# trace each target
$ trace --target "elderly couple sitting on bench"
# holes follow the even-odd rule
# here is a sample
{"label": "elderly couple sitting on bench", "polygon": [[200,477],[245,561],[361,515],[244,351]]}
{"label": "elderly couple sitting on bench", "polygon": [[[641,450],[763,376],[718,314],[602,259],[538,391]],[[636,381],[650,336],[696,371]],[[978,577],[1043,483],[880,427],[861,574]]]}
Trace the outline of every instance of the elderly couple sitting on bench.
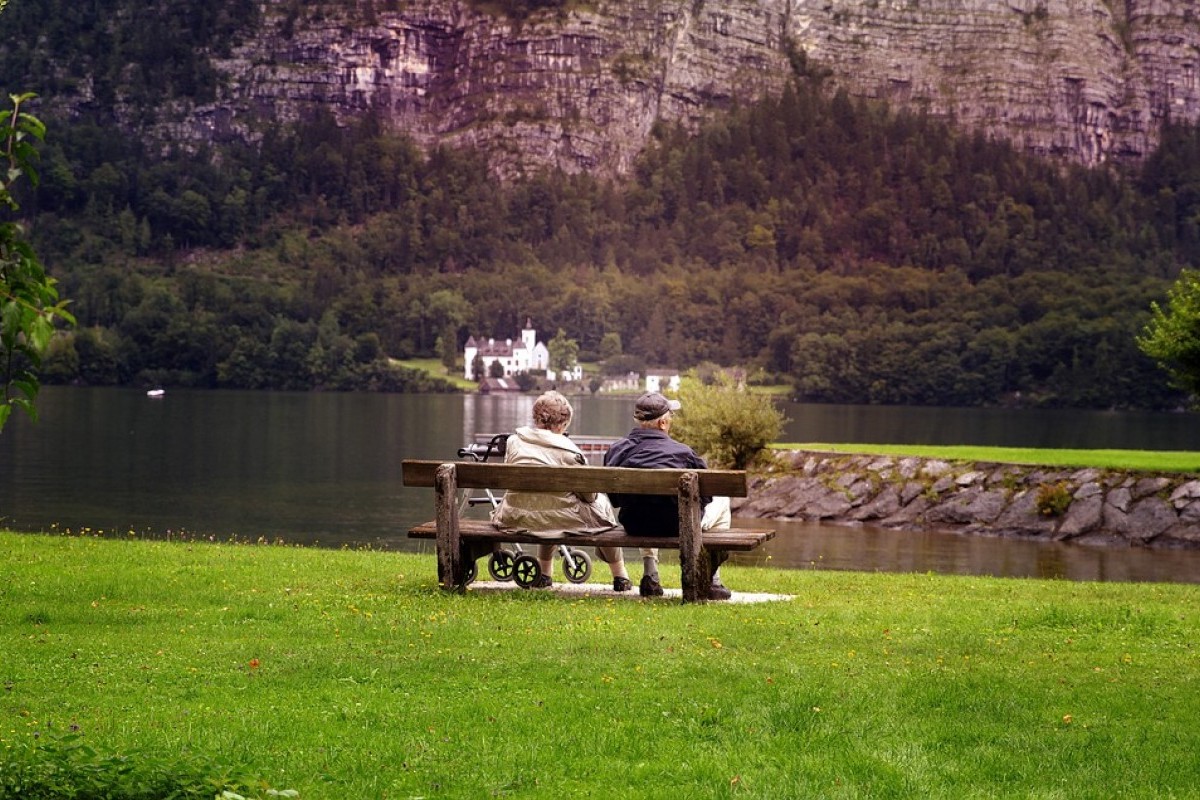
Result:
{"label": "elderly couple sitting on bench", "polygon": [[[604,528],[622,525],[630,536],[679,536],[678,499],[669,496],[586,493],[555,494],[509,491],[491,516],[496,527],[525,529],[535,536],[538,530],[553,531],[574,528]],[[680,409],[679,401],[669,400],[659,393],[646,393],[639,398],[634,409],[635,428],[607,451],[603,460],[606,467],[706,469],[705,461],[686,445],[669,437],[672,414]],[[555,390],[537,397],[532,411],[533,427],[519,427],[506,443],[505,463],[529,465],[585,465],[587,459],[566,434],[574,413],[569,401]],[[643,573],[638,590],[643,597],[663,595],[658,572],[658,549],[642,547]],[[728,497],[706,498],[701,525],[702,530],[729,528],[732,521]],[[632,590],[620,547],[597,547],[598,555],[611,567],[614,591],[621,592]],[[533,589],[552,586],[551,570],[554,545],[538,545],[539,576],[534,580]],[[713,575],[710,598],[716,600],[730,599],[731,591],[721,584],[718,572]]]}

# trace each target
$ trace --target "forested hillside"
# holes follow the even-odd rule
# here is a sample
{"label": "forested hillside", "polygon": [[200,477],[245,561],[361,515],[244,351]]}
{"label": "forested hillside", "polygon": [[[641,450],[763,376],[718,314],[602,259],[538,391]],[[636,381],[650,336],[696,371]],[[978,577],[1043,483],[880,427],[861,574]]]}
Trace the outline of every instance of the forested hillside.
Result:
{"label": "forested hillside", "polygon": [[88,120],[52,123],[41,188],[29,202],[39,252],[74,302],[80,329],[62,338],[49,362],[49,379],[93,383],[155,382],[203,386],[404,389],[411,378],[387,377],[380,358],[438,354],[438,345],[475,335],[513,336],[528,315],[542,332],[563,329],[594,357],[607,333],[618,335],[625,354],[613,364],[688,367],[704,361],[752,366],[794,384],[797,397],[817,401],[947,404],[1029,403],[1093,407],[1164,407],[1181,401],[1133,340],[1177,270],[1200,252],[1196,133],[1176,128],[1138,177],[1054,167],[922,118],[856,102],[800,79],[779,97],[723,115],[695,136],[665,126],[629,180],[617,183],[551,173],[501,186],[488,175],[486,154],[440,151],[424,156],[406,141],[382,134],[372,119],[347,129],[323,119],[271,132],[259,147],[195,154],[159,154]]}
{"label": "forested hillside", "polygon": [[[548,171],[499,183],[490,166],[497,153],[419,148],[369,112],[348,126],[320,112],[295,124],[268,126],[251,139],[165,147],[113,121],[156,116],[220,93],[222,76],[213,65],[262,25],[263,6],[248,0],[162,2],[15,0],[3,14],[0,73],[9,91],[28,90],[79,98],[68,116],[45,115],[50,127],[37,193],[22,200],[38,252],[68,298],[81,325],[55,341],[46,365],[49,381],[247,387],[430,390],[437,385],[387,359],[453,353],[469,335],[508,337],[530,316],[547,338],[560,328],[613,371],[648,366],[685,368],[706,362],[746,366],[760,379],[787,381],[799,398],[816,401],[979,405],[1009,403],[1094,407],[1173,407],[1185,402],[1133,340],[1179,270],[1200,256],[1200,136],[1186,126],[1167,127],[1160,151],[1130,174],[1047,163],[917,114],[851,98],[829,86],[828,71],[792,50],[793,79],[782,93],[718,114],[699,132],[661,123],[631,175],[616,180]],[[479,0],[473,7],[518,19],[559,2]],[[296,23],[312,24],[334,6],[293,3]],[[390,0],[360,4],[365,19],[400,8]]]}

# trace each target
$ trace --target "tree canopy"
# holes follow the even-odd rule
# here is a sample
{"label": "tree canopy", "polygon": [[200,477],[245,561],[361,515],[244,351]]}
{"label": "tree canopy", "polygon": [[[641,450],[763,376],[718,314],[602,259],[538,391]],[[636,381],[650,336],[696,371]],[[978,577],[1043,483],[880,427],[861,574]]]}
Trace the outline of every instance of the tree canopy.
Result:
{"label": "tree canopy", "polygon": [[1167,309],[1162,308],[1156,303],[1152,304],[1152,318],[1137,341],[1142,350],[1170,372],[1177,386],[1194,395],[1200,395],[1200,273],[1186,269],[1169,292]]}
{"label": "tree canopy", "polygon": [[[72,298],[80,325],[47,354],[56,380],[93,383],[158,382],[201,386],[422,388],[411,380],[384,379],[389,358],[450,357],[470,335],[515,336],[526,317],[577,342],[581,359],[685,369],[704,361],[750,367],[793,386],[795,397],[808,401],[972,405],[1007,403],[1087,407],[1173,408],[1183,400],[1136,340],[1181,267],[1200,257],[1200,138],[1192,127],[1168,126],[1160,149],[1136,174],[1053,165],[928,117],[849,97],[801,75],[776,96],[728,110],[696,130],[662,123],[629,177],[617,180],[548,172],[497,183],[483,153],[440,148],[424,153],[369,114],[349,125],[323,115],[263,131],[259,143],[227,143],[198,153],[150,151],[136,136],[114,136],[101,107],[59,121],[42,157],[42,183],[22,206],[37,249]],[[253,4],[237,4],[198,27],[195,36],[235,35],[253,14]],[[3,63],[31,76],[34,53],[8,48]],[[94,63],[108,51],[97,41],[87,57]]]}

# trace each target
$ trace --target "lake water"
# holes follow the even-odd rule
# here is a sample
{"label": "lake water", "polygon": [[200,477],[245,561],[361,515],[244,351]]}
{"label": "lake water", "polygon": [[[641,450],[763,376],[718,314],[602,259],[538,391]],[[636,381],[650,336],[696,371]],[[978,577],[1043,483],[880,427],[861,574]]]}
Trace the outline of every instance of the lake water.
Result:
{"label": "lake water", "polygon": [[[85,530],[121,535],[261,538],[324,546],[369,546],[383,549],[428,550],[430,544],[407,541],[406,527],[432,517],[432,493],[401,486],[402,458],[448,458],[476,432],[506,431],[529,420],[532,396],[389,395],[320,393],[172,391],[156,400],[136,390],[46,387],[39,398],[40,423],[34,424],[16,413],[0,437],[0,526],[24,531]],[[1086,546],[813,524],[739,520],[778,529],[777,540],[742,561],[783,567],[949,573],[1078,579],[1200,582],[1200,553]],[[1060,412],[787,404],[787,441],[1200,450],[1200,431],[1193,415],[1070,411]],[[630,398],[584,397],[572,399],[577,411],[572,433],[617,437],[630,428]]]}

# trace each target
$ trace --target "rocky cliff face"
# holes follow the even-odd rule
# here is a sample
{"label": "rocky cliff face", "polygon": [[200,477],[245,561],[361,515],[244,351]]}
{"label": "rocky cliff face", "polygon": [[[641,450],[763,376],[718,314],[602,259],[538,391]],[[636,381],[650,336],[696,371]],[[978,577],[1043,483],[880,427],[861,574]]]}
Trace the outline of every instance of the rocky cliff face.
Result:
{"label": "rocky cliff face", "polygon": [[859,93],[919,107],[1013,142],[1028,151],[1092,165],[1114,158],[1136,160],[1153,149],[1160,124],[1168,117],[1195,121],[1199,109],[1195,74],[1200,34],[1195,1],[1162,0],[909,0],[902,2],[815,4],[792,13],[794,39],[836,77]]}
{"label": "rocky cliff face", "polygon": [[544,165],[609,173],[626,171],[659,120],[697,121],[709,111],[780,87],[793,68],[787,52],[803,53],[807,70],[857,94],[922,109],[1011,141],[1032,152],[1085,164],[1139,159],[1154,146],[1158,127],[1166,117],[1195,120],[1200,112],[1196,75],[1200,52],[1200,3],[1195,0],[710,0],[599,0],[565,12],[544,12],[520,22],[482,13],[461,0],[416,0],[305,5],[282,0],[263,0],[263,24],[217,65],[228,81],[220,99],[211,105],[176,108],[165,134],[204,139],[243,135],[260,119],[288,120],[319,106],[342,118],[374,109],[394,128],[410,133],[421,143],[473,144],[488,150],[501,174]]}
{"label": "rocky cliff face", "polygon": [[217,66],[228,76],[228,89],[218,102],[179,116],[170,133],[188,138],[235,135],[255,118],[291,119],[318,106],[342,117],[376,109],[389,123],[424,143],[471,144],[489,150],[503,173],[529,166],[558,165],[570,171],[589,169],[610,173],[627,170],[658,120],[696,120],[712,107],[728,105],[735,97],[751,98],[780,85],[787,71],[784,53],[785,9],[775,4],[738,3],[706,11],[693,2],[611,2],[597,4],[594,11],[539,15],[521,22],[474,12],[469,4],[448,0],[405,3],[402,10],[365,15],[350,4],[289,17],[282,1],[267,2],[263,27]]}

